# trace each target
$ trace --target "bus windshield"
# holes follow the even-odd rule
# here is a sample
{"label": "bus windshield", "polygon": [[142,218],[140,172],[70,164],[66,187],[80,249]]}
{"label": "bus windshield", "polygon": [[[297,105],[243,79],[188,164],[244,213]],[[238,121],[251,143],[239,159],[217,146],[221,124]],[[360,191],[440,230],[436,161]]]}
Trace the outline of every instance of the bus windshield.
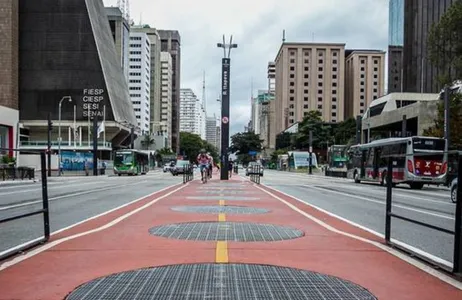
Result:
{"label": "bus windshield", "polygon": [[118,152],[115,154],[114,163],[116,165],[131,165],[133,162],[133,153],[129,152]]}

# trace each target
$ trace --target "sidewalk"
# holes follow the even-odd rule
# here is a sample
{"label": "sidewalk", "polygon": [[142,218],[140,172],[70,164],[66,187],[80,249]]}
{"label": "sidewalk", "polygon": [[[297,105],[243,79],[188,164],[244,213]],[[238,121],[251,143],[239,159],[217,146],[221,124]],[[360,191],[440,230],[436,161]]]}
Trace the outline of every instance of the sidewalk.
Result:
{"label": "sidewalk", "polygon": [[462,290],[440,280],[384,250],[379,238],[307,206],[291,198],[263,186],[256,186],[236,175],[226,182],[220,182],[216,174],[206,185],[195,180],[185,185],[177,185],[106,215],[82,224],[55,236],[49,244],[0,265],[0,300],[44,299],[48,300],[77,299],[152,299],[228,299],[344,299],[446,299],[462,299]]}

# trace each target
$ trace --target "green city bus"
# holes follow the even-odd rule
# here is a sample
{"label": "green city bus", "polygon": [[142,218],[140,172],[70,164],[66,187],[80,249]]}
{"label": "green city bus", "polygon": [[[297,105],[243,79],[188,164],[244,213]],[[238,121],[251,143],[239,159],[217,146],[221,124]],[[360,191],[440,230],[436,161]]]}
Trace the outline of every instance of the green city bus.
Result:
{"label": "green city bus", "polygon": [[329,147],[327,155],[328,159],[328,164],[329,164],[328,168],[331,170],[337,170],[341,169],[346,171],[346,166],[348,159],[347,152],[347,148],[349,148],[345,145],[331,145],[333,146]]}
{"label": "green city bus", "polygon": [[149,154],[139,151],[131,149],[125,149],[121,150],[116,150],[114,158],[114,174],[120,175],[125,174],[131,175],[146,174],[149,170]]}

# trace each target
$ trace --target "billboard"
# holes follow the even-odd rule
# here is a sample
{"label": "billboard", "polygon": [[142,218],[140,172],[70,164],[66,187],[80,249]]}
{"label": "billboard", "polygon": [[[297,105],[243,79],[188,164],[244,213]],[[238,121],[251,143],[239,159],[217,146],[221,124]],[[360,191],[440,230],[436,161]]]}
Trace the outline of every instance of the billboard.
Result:
{"label": "billboard", "polygon": [[63,163],[63,167],[64,171],[81,171],[85,170],[85,163],[89,169],[93,169],[93,154],[90,152],[84,152],[66,151],[62,151],[61,154],[62,161]]}

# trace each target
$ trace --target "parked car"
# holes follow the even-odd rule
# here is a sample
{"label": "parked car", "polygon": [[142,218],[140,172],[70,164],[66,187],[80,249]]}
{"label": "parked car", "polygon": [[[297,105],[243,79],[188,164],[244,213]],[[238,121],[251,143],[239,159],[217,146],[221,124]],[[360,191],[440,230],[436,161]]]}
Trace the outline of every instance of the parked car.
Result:
{"label": "parked car", "polygon": [[175,163],[177,164],[170,169],[170,170],[173,176],[177,176],[177,175],[185,173],[184,172],[184,167],[185,165],[189,165],[191,163],[187,160],[179,160]]}
{"label": "parked car", "polygon": [[253,167],[259,165],[260,167],[260,176],[262,176],[263,178],[264,170],[263,172],[264,169],[262,165],[260,164],[262,163],[256,162],[250,162],[245,170],[245,175],[248,176],[249,176],[249,174]]}
{"label": "parked car", "polygon": [[451,185],[451,201],[454,203],[458,202],[457,201],[457,190],[458,188],[457,183],[458,179],[457,177],[453,179]]}
{"label": "parked car", "polygon": [[173,161],[169,162],[171,163],[166,163],[163,167],[163,172],[165,173],[171,170],[171,168],[175,166],[175,162]]}

